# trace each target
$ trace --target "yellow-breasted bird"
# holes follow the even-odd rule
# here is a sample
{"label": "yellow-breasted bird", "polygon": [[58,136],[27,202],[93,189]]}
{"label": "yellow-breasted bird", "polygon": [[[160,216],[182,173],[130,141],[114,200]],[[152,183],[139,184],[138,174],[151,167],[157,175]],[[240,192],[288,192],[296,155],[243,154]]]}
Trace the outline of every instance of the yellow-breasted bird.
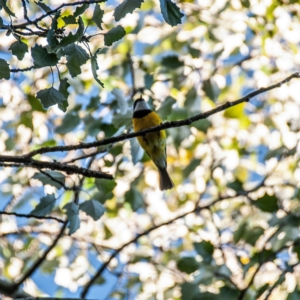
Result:
{"label": "yellow-breasted bird", "polygon": [[[173,188],[174,184],[171,179],[167,171],[166,143],[166,134],[165,130],[149,133],[144,136],[137,137],[138,141],[142,148],[146,151],[148,155],[157,167],[159,172],[160,179],[159,184],[161,190],[167,190]],[[162,123],[162,121],[157,113],[151,110],[143,98],[139,98],[134,102],[133,123],[134,130],[135,132],[156,126]]]}

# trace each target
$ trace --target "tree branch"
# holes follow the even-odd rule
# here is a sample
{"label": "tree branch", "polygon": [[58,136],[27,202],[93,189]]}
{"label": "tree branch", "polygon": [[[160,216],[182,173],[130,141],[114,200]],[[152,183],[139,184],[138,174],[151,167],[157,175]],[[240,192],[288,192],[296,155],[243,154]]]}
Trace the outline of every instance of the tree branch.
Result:
{"label": "tree branch", "polygon": [[39,216],[32,214],[22,214],[14,212],[12,212],[0,211],[0,215],[12,215],[17,217],[32,218],[38,219],[41,220],[54,220],[61,223],[64,223],[65,221],[59,218],[51,216]]}
{"label": "tree branch", "polygon": [[96,178],[113,179],[112,175],[105,173],[71,165],[62,164],[58,162],[52,162],[40,161],[34,160],[29,157],[21,156],[0,156],[0,166],[9,167],[30,167],[35,168],[40,170],[45,169],[57,170],[65,172],[68,174],[79,174],[88,177]]}
{"label": "tree branch", "polygon": [[32,151],[22,156],[27,158],[32,157],[38,154],[42,154],[52,152],[56,152],[76,150],[102,146],[132,138],[140,136],[144,136],[151,132],[155,132],[160,130],[179,127],[187,125],[190,125],[195,122],[200,120],[205,119],[212,115],[225,110],[226,109],[237,105],[241,103],[247,102],[254,97],[267,91],[280,87],[294,78],[300,78],[300,72],[296,72],[291,75],[283,80],[277,83],[265,88],[261,88],[252,92],[241,98],[237,100],[231,102],[229,101],[207,112],[198,114],[190,118],[185,119],[176,121],[166,122],[154,127],[144,130],[127,134],[123,134],[115,137],[107,138],[102,140],[89,143],[82,143],[75,145],[63,146],[45,147]]}

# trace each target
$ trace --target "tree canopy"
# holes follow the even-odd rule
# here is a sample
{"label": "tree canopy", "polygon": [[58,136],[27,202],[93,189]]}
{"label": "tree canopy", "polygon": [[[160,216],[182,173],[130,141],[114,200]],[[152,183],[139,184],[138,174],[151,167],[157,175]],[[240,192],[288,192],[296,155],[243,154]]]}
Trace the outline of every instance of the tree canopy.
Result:
{"label": "tree canopy", "polygon": [[[13,298],[43,297],[95,299],[160,299],[209,300],[300,299],[300,189],[299,139],[300,117],[299,74],[300,60],[300,6],[297,1],[197,0],[128,0],[60,1],[0,0],[0,187],[0,295]],[[136,137],[163,129],[167,131],[168,170],[175,184],[172,190],[161,192],[158,188],[158,173],[154,165],[138,144]],[[134,101],[141,95],[164,121],[161,125],[139,132],[132,131],[132,109]]]}

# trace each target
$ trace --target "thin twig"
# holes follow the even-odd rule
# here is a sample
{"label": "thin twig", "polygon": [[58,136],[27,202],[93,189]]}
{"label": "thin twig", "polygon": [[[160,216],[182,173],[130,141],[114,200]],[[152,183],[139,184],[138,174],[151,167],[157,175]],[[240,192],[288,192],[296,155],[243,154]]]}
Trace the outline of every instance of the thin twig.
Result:
{"label": "thin twig", "polygon": [[30,167],[35,168],[40,170],[43,169],[48,169],[62,171],[68,174],[77,174],[82,175],[86,177],[96,178],[113,179],[112,175],[98,171],[90,170],[85,168],[79,167],[72,165],[68,165],[57,162],[50,162],[34,160],[23,156],[0,156],[0,166],[9,167]]}
{"label": "thin twig", "polygon": [[14,212],[12,212],[0,211],[0,215],[12,215],[17,217],[32,218],[38,219],[41,220],[53,220],[57,221],[61,223],[64,223],[65,221],[59,218],[51,216],[39,216],[32,214],[22,214]]}

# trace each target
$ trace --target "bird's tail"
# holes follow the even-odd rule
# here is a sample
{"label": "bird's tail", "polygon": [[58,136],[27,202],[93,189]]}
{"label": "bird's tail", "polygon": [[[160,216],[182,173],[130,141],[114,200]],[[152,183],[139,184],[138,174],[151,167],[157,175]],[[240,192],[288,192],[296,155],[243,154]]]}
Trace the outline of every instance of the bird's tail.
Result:
{"label": "bird's tail", "polygon": [[160,190],[166,190],[170,189],[174,187],[174,184],[169,175],[166,169],[167,168],[158,168],[159,174],[160,179],[159,180]]}

